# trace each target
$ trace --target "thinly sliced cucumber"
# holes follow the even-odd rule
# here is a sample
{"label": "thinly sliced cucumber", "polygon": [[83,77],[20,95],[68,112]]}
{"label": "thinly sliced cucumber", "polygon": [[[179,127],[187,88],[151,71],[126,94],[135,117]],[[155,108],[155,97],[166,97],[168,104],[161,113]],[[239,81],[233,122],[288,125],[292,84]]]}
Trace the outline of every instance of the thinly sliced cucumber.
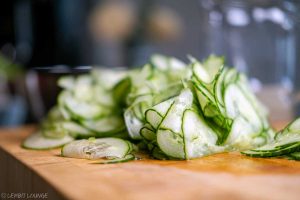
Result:
{"label": "thinly sliced cucumber", "polygon": [[126,155],[124,158],[118,158],[103,160],[92,163],[94,164],[111,164],[122,163],[130,161],[135,159],[135,156],[131,154]]}
{"label": "thinly sliced cucumber", "polygon": [[175,102],[171,107],[163,120],[160,125],[157,132],[157,142],[161,150],[167,155],[175,158],[184,159],[186,158],[184,148],[184,142],[182,130],[182,117],[185,110],[191,108],[193,101],[193,93],[188,89],[184,89],[178,97],[176,97]]}
{"label": "thinly sliced cucumber", "polygon": [[79,101],[73,97],[71,92],[67,91],[63,91],[59,96],[59,100],[60,106],[65,107],[74,119],[80,118],[83,119],[93,119],[98,118],[108,113],[110,113],[109,112],[108,108],[101,107],[99,104],[91,103],[80,101]]}
{"label": "thinly sliced cucumber", "polygon": [[155,129],[157,129],[163,118],[169,109],[172,104],[173,104],[174,100],[174,98],[172,98],[156,105],[149,109],[145,112],[145,118],[148,123]]}
{"label": "thinly sliced cucumber", "polygon": [[92,83],[92,79],[89,77],[85,75],[84,76],[80,76],[78,77],[76,82],[77,82],[76,86],[73,88],[72,93],[73,96],[72,97],[78,101],[83,102],[89,102],[93,101],[94,97],[95,97],[94,86]]}
{"label": "thinly sliced cucumber", "polygon": [[300,118],[297,118],[297,119],[293,121],[286,126],[283,131],[282,131],[277,134],[276,135],[276,139],[278,139],[282,136],[283,136],[288,133],[296,133],[300,134]]}
{"label": "thinly sliced cucumber", "polygon": [[144,121],[145,119],[145,113],[148,108],[151,107],[152,104],[147,97],[144,97],[145,100],[143,101],[139,99],[135,100],[139,102],[135,102],[129,109],[133,109],[132,110],[134,114],[140,121]]}
{"label": "thinly sliced cucumber", "polygon": [[170,99],[174,97],[179,95],[183,88],[183,84],[180,82],[178,83],[172,84],[167,86],[167,87],[162,88],[159,92],[152,97],[153,99],[153,104],[156,105],[162,102]]}
{"label": "thinly sliced cucumber", "polygon": [[139,86],[144,85],[145,81],[152,77],[153,73],[153,69],[151,65],[147,64],[143,66],[144,67],[138,70],[139,71],[134,71],[129,75],[131,79],[131,84],[132,82],[133,87],[141,87]]}
{"label": "thinly sliced cucumber", "polygon": [[261,119],[267,121],[267,120],[263,118],[266,118],[268,114],[268,111],[266,107],[260,103],[254,94],[251,88],[247,78],[245,74],[240,73],[238,77],[238,79],[237,83],[246,96],[251,102],[253,106],[263,119]]}
{"label": "thinly sliced cucumber", "polygon": [[298,133],[289,132],[285,131],[288,130],[289,126],[287,126],[284,130],[278,133],[277,134],[275,140],[271,143],[265,145],[261,147],[247,151],[241,152],[244,154],[255,157],[272,157],[286,155],[300,150],[300,134]]}
{"label": "thinly sliced cucumber", "polygon": [[144,126],[140,131],[140,135],[145,139],[148,141],[151,141],[156,140],[156,133],[150,128],[146,126]]}
{"label": "thinly sliced cucumber", "polygon": [[211,84],[215,79],[217,75],[223,67],[224,63],[224,59],[219,57],[214,56],[210,56],[202,65],[200,62],[195,61],[192,68],[193,72],[194,75],[199,82],[202,82],[206,84]]}
{"label": "thinly sliced cucumber", "polygon": [[152,125],[151,126],[155,129],[157,129],[159,125],[160,124],[163,117],[162,115],[155,110],[153,109],[148,109],[145,114],[145,118],[148,123]]}
{"label": "thinly sliced cucumber", "polygon": [[68,134],[73,137],[76,138],[81,137],[83,138],[95,136],[94,132],[91,131],[72,121],[56,121],[52,122],[46,121],[47,122],[43,123],[41,130],[41,132],[45,137],[50,138],[62,138],[66,135]]}
{"label": "thinly sliced cucumber", "polygon": [[255,157],[275,157],[283,155],[290,154],[296,151],[300,150],[300,143],[296,143],[296,144],[288,146],[288,147],[272,151],[254,151],[250,150],[242,152],[242,154],[244,154],[248,156]]}
{"label": "thinly sliced cucumber", "polygon": [[133,106],[132,105],[132,110],[135,117],[136,117],[141,121],[143,121],[144,117],[143,113],[142,112],[140,104],[142,103],[138,103],[136,104]]}
{"label": "thinly sliced cucumber", "polygon": [[180,70],[185,69],[186,65],[186,64],[178,59],[173,57],[169,57],[157,54],[156,54],[150,57],[150,63],[156,68],[163,71],[171,70]]}
{"label": "thinly sliced cucumber", "polygon": [[277,150],[285,148],[293,145],[299,143],[300,145],[300,134],[285,134],[284,136],[280,136],[282,137],[278,140],[263,146],[252,150],[253,151],[277,151]]}
{"label": "thinly sliced cucumber", "polygon": [[47,119],[45,120],[53,122],[54,121],[59,121],[64,119],[64,117],[58,106],[53,106],[55,107],[52,107],[49,111],[47,115]]}
{"label": "thinly sliced cucumber", "polygon": [[216,133],[205,123],[204,119],[199,116],[199,114],[192,110],[186,110],[184,113],[183,117],[182,128],[184,136],[185,155],[185,159],[190,159],[200,157],[214,153],[218,153],[219,152],[224,151],[224,147],[218,146],[216,146],[216,145],[218,138]]}
{"label": "thinly sliced cucumber", "polygon": [[76,90],[78,86],[80,88],[82,86],[88,86],[93,85],[94,80],[93,79],[90,75],[86,74],[82,75],[81,75],[77,77],[76,81],[75,90]]}
{"label": "thinly sliced cucumber", "polygon": [[143,117],[143,121],[145,121],[145,114],[146,110],[150,109],[148,108],[152,106],[152,103],[147,101],[144,102],[141,102],[139,106],[140,108],[140,112],[142,113]]}
{"label": "thinly sliced cucumber", "polygon": [[300,151],[296,151],[298,152],[294,152],[288,155],[290,157],[295,160],[300,160]]}
{"label": "thinly sliced cucumber", "polygon": [[293,133],[300,133],[300,118],[299,118],[295,120],[290,124],[290,126],[288,128],[289,131]]}
{"label": "thinly sliced cucumber", "polygon": [[61,124],[62,128],[68,132],[71,136],[77,138],[77,137],[84,138],[95,136],[95,133],[85,128],[77,123],[70,121],[64,121],[66,122],[61,122]]}
{"label": "thinly sliced cucumber", "polygon": [[62,115],[65,120],[71,120],[71,115],[69,111],[68,111],[64,105],[60,105],[59,108],[60,111]]}
{"label": "thinly sliced cucumber", "polygon": [[196,77],[199,82],[210,83],[211,83],[214,77],[210,74],[209,73],[200,62],[195,62],[193,65],[193,73],[195,77]]}
{"label": "thinly sliced cucumber", "polygon": [[168,112],[160,125],[159,129],[168,129],[175,133],[180,133],[181,131],[182,118],[183,112],[187,109],[192,107],[193,100],[193,96],[192,92],[188,89],[184,89],[178,97],[176,97],[175,101],[171,108],[168,111]]}
{"label": "thinly sliced cucumber", "polygon": [[122,130],[122,131],[112,134],[111,133],[111,137],[119,138],[122,139],[126,140],[130,139],[129,135],[127,131],[128,130]]}
{"label": "thinly sliced cucumber", "polygon": [[274,138],[276,142],[277,141],[280,141],[286,137],[292,136],[295,135],[300,135],[300,131],[297,126],[300,124],[298,124],[300,120],[299,120],[300,118],[297,118],[297,119],[288,124],[284,129],[276,133]]}
{"label": "thinly sliced cucumber", "polygon": [[214,91],[215,101],[218,102],[219,107],[220,111],[222,109],[223,111],[223,108],[225,105],[223,97],[223,92],[224,90],[223,83],[228,70],[227,68],[223,68],[223,69],[220,74],[217,78],[216,82],[214,86]]}
{"label": "thinly sliced cucumber", "polygon": [[203,112],[206,117],[218,117],[218,115],[220,115],[218,108],[216,105],[217,104],[212,103],[208,103],[203,109]]}
{"label": "thinly sliced cucumber", "polygon": [[67,100],[66,98],[65,104],[68,109],[75,117],[77,117],[85,119],[93,119],[98,118],[105,115],[108,111],[104,108],[98,105],[99,104],[94,104],[82,102],[80,102],[73,98],[68,98]]}
{"label": "thinly sliced cucumber", "polygon": [[230,132],[224,144],[231,146],[233,149],[237,149],[242,150],[254,148],[258,146],[260,146],[266,143],[267,142],[265,136],[259,132],[247,121],[242,117],[237,117],[233,122]]}
{"label": "thinly sliced cucumber", "polygon": [[167,70],[169,67],[168,59],[164,56],[163,55],[155,54],[156,55],[152,55],[150,59],[150,61],[153,67],[157,68],[161,70]]}
{"label": "thinly sliced cucumber", "polygon": [[[201,63],[193,57],[189,66],[175,58],[159,55],[153,55],[147,65],[129,71],[102,69],[92,71],[90,75],[80,75],[75,78],[70,76],[60,79],[59,84],[64,88],[63,92],[59,95],[57,108],[50,112],[40,132],[43,134],[43,139],[49,139],[44,136],[61,139],[71,136],[77,138],[83,138],[91,136],[98,137],[121,137],[142,140],[153,156],[159,159],[190,159],[222,151],[226,151],[255,148],[271,141],[273,135],[268,123],[266,113],[251,91],[246,77],[235,69],[224,68],[224,58],[212,56]],[[95,140],[82,140],[65,146],[62,153],[74,157],[79,157],[91,159],[97,159],[102,156],[115,159],[99,162],[106,163],[112,163],[125,161],[132,158],[130,152],[134,150],[134,146],[126,140],[120,150],[120,144],[109,145],[103,141],[99,143]],[[300,133],[300,120],[282,131],[282,135],[277,134],[275,139],[276,145],[250,150],[254,155],[264,154],[264,156],[282,154],[282,151],[292,153],[290,149],[295,150],[299,139],[281,139],[292,133]],[[123,152],[122,156],[116,156],[109,154],[119,153]]]}
{"label": "thinly sliced cucumber", "polygon": [[222,68],[223,68],[225,60],[226,59],[222,56],[219,56],[211,55],[205,60],[204,60],[203,64],[208,71],[210,71],[210,74],[214,74],[218,73],[218,71]]}
{"label": "thinly sliced cucumber", "polygon": [[153,94],[143,94],[141,95],[135,96],[134,99],[131,99],[132,102],[129,103],[130,106],[126,109],[129,110],[133,113],[133,115],[143,121],[144,119],[144,113],[148,108],[152,106],[152,98]]}
{"label": "thinly sliced cucumber", "polygon": [[125,140],[127,143],[129,147],[128,154],[133,152],[137,152],[138,150],[138,146],[137,146],[129,141],[127,140]]}
{"label": "thinly sliced cucumber", "polygon": [[292,142],[290,143],[286,143],[280,146],[276,146],[276,144],[273,146],[272,144],[266,145],[260,148],[254,149],[253,149],[250,151],[257,152],[263,152],[261,153],[268,152],[274,152],[282,150],[295,145],[299,143],[297,142]]}
{"label": "thinly sliced cucumber", "polygon": [[153,128],[149,123],[145,123],[143,127],[144,127],[152,131],[155,131],[155,129],[153,129]]}
{"label": "thinly sliced cucumber", "polygon": [[153,69],[153,73],[151,77],[145,82],[143,83],[145,84],[155,93],[159,91],[170,84],[170,81],[168,77],[162,72],[155,69]]}
{"label": "thinly sliced cucumber", "polygon": [[71,136],[67,135],[64,137],[59,139],[47,138],[43,136],[40,132],[38,132],[31,135],[27,138],[26,138],[22,144],[22,147],[29,149],[40,150],[46,150],[56,148],[58,148],[74,140]]}
{"label": "thinly sliced cucumber", "polygon": [[239,75],[238,71],[234,68],[229,68],[231,69],[228,69],[225,75],[223,83],[223,88],[225,88],[229,85],[236,82],[238,80],[239,76]]}
{"label": "thinly sliced cucumber", "polygon": [[154,94],[151,88],[147,86],[142,86],[138,88],[133,88],[132,86],[132,90],[128,95],[126,101],[127,105],[133,106],[131,105],[136,103],[149,100],[152,100]]}
{"label": "thinly sliced cucumber", "polygon": [[102,90],[104,89],[99,86],[93,86],[92,90],[93,96],[93,98],[87,102],[92,102],[96,104],[98,104],[103,107],[107,107],[112,110],[118,106],[120,102],[117,102],[113,96],[113,95],[112,91]]}
{"label": "thinly sliced cucumber", "polygon": [[176,58],[172,57],[169,57],[169,69],[174,70],[184,70],[186,68],[186,64],[180,60]]}
{"label": "thinly sliced cucumber", "polygon": [[131,109],[129,107],[124,113],[124,117],[126,126],[129,134],[132,139],[141,139],[140,133],[140,129],[143,127],[143,123],[136,117],[134,115]]}
{"label": "thinly sliced cucumber", "polygon": [[169,157],[162,152],[158,147],[154,147],[151,152],[151,156],[155,158],[155,159],[162,160],[168,160],[171,158]]}
{"label": "thinly sliced cucumber", "polygon": [[[197,97],[202,110],[203,111],[205,116],[210,117],[212,117],[218,114],[218,111],[216,110],[217,106],[216,106],[214,97],[207,88],[206,88],[201,84],[194,82],[193,85],[195,86],[196,90]],[[210,105],[208,108],[207,105]]]}
{"label": "thinly sliced cucumber", "polygon": [[147,148],[150,152],[153,151],[154,148],[157,147],[157,144],[152,141],[152,142],[147,143]]}
{"label": "thinly sliced cucumber", "polygon": [[102,138],[100,139],[92,139],[84,140],[86,139],[81,140],[77,140],[70,143],[69,143],[63,147],[61,152],[62,156],[75,158],[94,159],[92,160],[103,158],[123,158],[127,155],[131,153],[132,149],[132,148],[127,141],[121,139],[115,138]]}
{"label": "thinly sliced cucumber", "polygon": [[109,90],[115,86],[119,81],[126,77],[128,72],[124,69],[126,68],[113,68],[115,69],[107,68],[94,68],[91,73],[91,75],[96,82],[104,88],[108,90]]}
{"label": "thinly sliced cucumber", "polygon": [[[262,126],[265,129],[269,129],[270,127],[267,116],[268,116],[268,111],[258,100],[255,96],[251,89],[250,90],[249,84],[247,79],[244,74],[239,74],[237,83],[236,83],[245,96],[249,101],[252,105],[257,114],[260,118]],[[267,140],[274,138],[274,133],[270,131],[270,132],[267,133],[270,135],[267,135],[269,139]]]}
{"label": "thinly sliced cucumber", "polygon": [[81,123],[84,127],[94,132],[95,132],[97,137],[103,137],[112,136],[112,134],[123,131],[125,128],[124,120],[123,120],[121,116],[109,116],[96,120],[82,120]]}
{"label": "thinly sliced cucumber", "polygon": [[58,84],[61,88],[69,90],[72,90],[75,86],[75,80],[73,76],[65,76],[61,77],[58,81]]}
{"label": "thinly sliced cucumber", "polygon": [[158,114],[159,112],[160,116],[164,116],[167,112],[172,104],[173,104],[174,100],[174,98],[172,98],[167,100],[166,100],[154,106],[153,105],[153,110],[155,110]]}
{"label": "thinly sliced cucumber", "polygon": [[40,131],[44,137],[48,138],[59,139],[65,137],[68,133],[61,125],[61,123],[57,122],[53,122],[47,123],[47,122],[43,124],[42,127],[41,131]]}
{"label": "thinly sliced cucumber", "polygon": [[125,106],[126,102],[126,98],[129,92],[130,92],[131,86],[131,79],[128,77],[122,80],[114,86],[113,90],[112,88],[113,97],[118,104],[122,106]]}
{"label": "thinly sliced cucumber", "polygon": [[250,124],[255,128],[255,131],[260,132],[260,131],[263,127],[262,121],[256,111],[253,107],[251,103],[245,96],[238,86],[234,84],[230,84],[226,89],[225,92],[224,97],[226,112],[227,116],[231,118],[232,119],[234,119],[242,115],[248,122]]}
{"label": "thinly sliced cucumber", "polygon": [[159,129],[157,133],[157,140],[159,147],[166,155],[176,158],[181,159],[185,159],[184,144],[183,137],[181,134],[175,133],[171,130],[165,129]]}

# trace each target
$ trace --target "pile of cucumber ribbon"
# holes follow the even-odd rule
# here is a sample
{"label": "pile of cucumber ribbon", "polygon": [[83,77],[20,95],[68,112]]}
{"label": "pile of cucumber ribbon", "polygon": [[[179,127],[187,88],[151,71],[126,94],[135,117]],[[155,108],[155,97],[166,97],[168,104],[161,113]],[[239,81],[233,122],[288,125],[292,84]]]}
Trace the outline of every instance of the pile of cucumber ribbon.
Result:
{"label": "pile of cucumber ribbon", "polygon": [[152,158],[167,160],[172,159],[187,160],[223,152],[239,151],[246,155],[256,157],[280,157],[296,160],[300,158],[300,120],[295,120],[282,130],[276,133],[271,127],[268,121],[268,111],[258,100],[252,91],[246,76],[234,68],[226,66],[224,58],[212,55],[202,62],[190,56],[188,65],[177,58],[154,54],[144,66],[128,70],[122,69],[103,69],[95,68],[88,74],[73,76],[64,76],[57,82],[62,89],[58,97],[57,103],[50,111],[41,124],[38,131],[27,138],[22,144],[25,148],[41,150],[62,147],[62,155],[68,157],[91,159],[99,163],[111,163],[122,162],[135,159],[136,152],[142,151],[148,153]]}

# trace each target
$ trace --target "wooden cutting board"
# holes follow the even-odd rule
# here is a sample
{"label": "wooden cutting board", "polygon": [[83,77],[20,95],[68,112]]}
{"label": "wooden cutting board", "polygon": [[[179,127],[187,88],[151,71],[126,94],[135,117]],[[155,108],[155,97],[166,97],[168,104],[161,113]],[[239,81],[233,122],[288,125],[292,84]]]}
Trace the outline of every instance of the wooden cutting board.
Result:
{"label": "wooden cutting board", "polygon": [[[0,130],[0,189],[1,195],[8,195],[18,193],[25,195],[40,193],[46,194],[47,199],[101,199],[130,200],[140,199],[147,200],[168,199],[172,200],[181,199],[270,199],[300,199],[300,162],[280,159],[263,159],[246,157],[237,153],[225,153],[188,161],[162,161],[147,159],[118,164],[103,165],[91,164],[92,161],[59,157],[60,151],[56,150],[41,151],[27,150],[20,148],[20,143],[27,135],[33,131],[33,126],[15,129]],[[1,196],[3,200],[6,196]]]}

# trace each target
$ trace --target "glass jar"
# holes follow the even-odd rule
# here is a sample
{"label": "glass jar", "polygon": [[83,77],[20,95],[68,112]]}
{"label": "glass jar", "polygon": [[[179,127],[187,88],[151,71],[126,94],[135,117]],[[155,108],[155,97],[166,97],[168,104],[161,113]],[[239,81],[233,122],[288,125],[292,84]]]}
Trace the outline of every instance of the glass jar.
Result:
{"label": "glass jar", "polygon": [[204,12],[206,13],[208,28],[207,52],[226,56],[227,63],[246,73],[250,78],[250,82],[253,89],[261,100],[269,109],[271,121],[283,121],[290,120],[293,116],[292,98],[291,97],[295,84],[295,76],[297,60],[296,51],[296,42],[298,38],[296,27],[297,29],[296,14],[297,6],[295,2],[291,0],[281,1],[283,0],[200,0],[200,4]]}
{"label": "glass jar", "polygon": [[294,88],[292,96],[293,104],[293,113],[295,117],[300,115],[300,55],[300,5],[300,1],[294,0],[286,0],[285,3],[285,7],[290,18],[293,20],[294,24],[294,42],[295,47],[294,52],[295,57],[294,58],[294,64],[295,66],[292,77],[293,77],[293,84]]}

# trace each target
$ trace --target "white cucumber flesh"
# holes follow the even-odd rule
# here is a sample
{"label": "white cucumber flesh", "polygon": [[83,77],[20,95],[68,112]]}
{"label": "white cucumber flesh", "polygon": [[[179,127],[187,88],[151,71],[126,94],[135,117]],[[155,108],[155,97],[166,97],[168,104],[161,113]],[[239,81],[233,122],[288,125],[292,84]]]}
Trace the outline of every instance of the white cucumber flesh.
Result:
{"label": "white cucumber flesh", "polygon": [[224,99],[225,103],[226,113],[229,118],[234,119],[240,116],[241,115],[254,127],[255,127],[258,132],[263,128],[263,124],[260,117],[259,116],[251,103],[237,85],[233,84],[231,84],[226,88],[225,92],[225,96]]}
{"label": "white cucumber flesh", "polygon": [[184,143],[183,138],[183,134],[181,128],[182,124],[182,120],[183,114],[185,110],[191,108],[193,101],[193,93],[188,89],[184,89],[178,97],[176,97],[175,102],[171,107],[163,120],[160,125],[157,132],[157,142],[161,150],[167,155],[176,158],[181,159],[185,159]]}
{"label": "white cucumber flesh", "polygon": [[46,150],[56,148],[58,148],[74,140],[74,138],[68,135],[67,135],[62,138],[55,139],[53,138],[47,138],[43,136],[44,135],[39,132],[35,132],[37,133],[34,133],[25,139],[22,145],[24,148],[38,150]]}
{"label": "white cucumber flesh", "polygon": [[132,139],[142,139],[141,135],[140,134],[140,130],[143,126],[143,122],[142,122],[134,115],[132,110],[129,107],[124,113],[124,118],[125,122],[129,135]]}
{"label": "white cucumber flesh", "polygon": [[128,154],[130,154],[131,147],[130,147],[128,142],[124,140],[116,138],[102,138],[100,139],[89,139],[77,140],[70,143],[69,143],[63,147],[61,152],[62,156],[74,158],[78,158],[89,159],[94,160],[104,158],[123,158]]}
{"label": "white cucumber flesh", "polygon": [[124,122],[121,116],[109,116],[107,117],[101,118],[97,120],[82,120],[81,123],[84,127],[90,130],[95,132],[98,136],[102,136],[103,137],[108,135],[106,134],[110,134],[114,133],[119,132],[122,130],[124,130],[125,126]]}
{"label": "white cucumber flesh", "polygon": [[219,152],[224,151],[224,147],[218,146],[216,145],[218,138],[216,133],[205,123],[204,119],[199,116],[199,114],[192,110],[186,110],[184,113],[182,125],[184,138],[185,153],[186,159],[190,159],[204,156]]}

